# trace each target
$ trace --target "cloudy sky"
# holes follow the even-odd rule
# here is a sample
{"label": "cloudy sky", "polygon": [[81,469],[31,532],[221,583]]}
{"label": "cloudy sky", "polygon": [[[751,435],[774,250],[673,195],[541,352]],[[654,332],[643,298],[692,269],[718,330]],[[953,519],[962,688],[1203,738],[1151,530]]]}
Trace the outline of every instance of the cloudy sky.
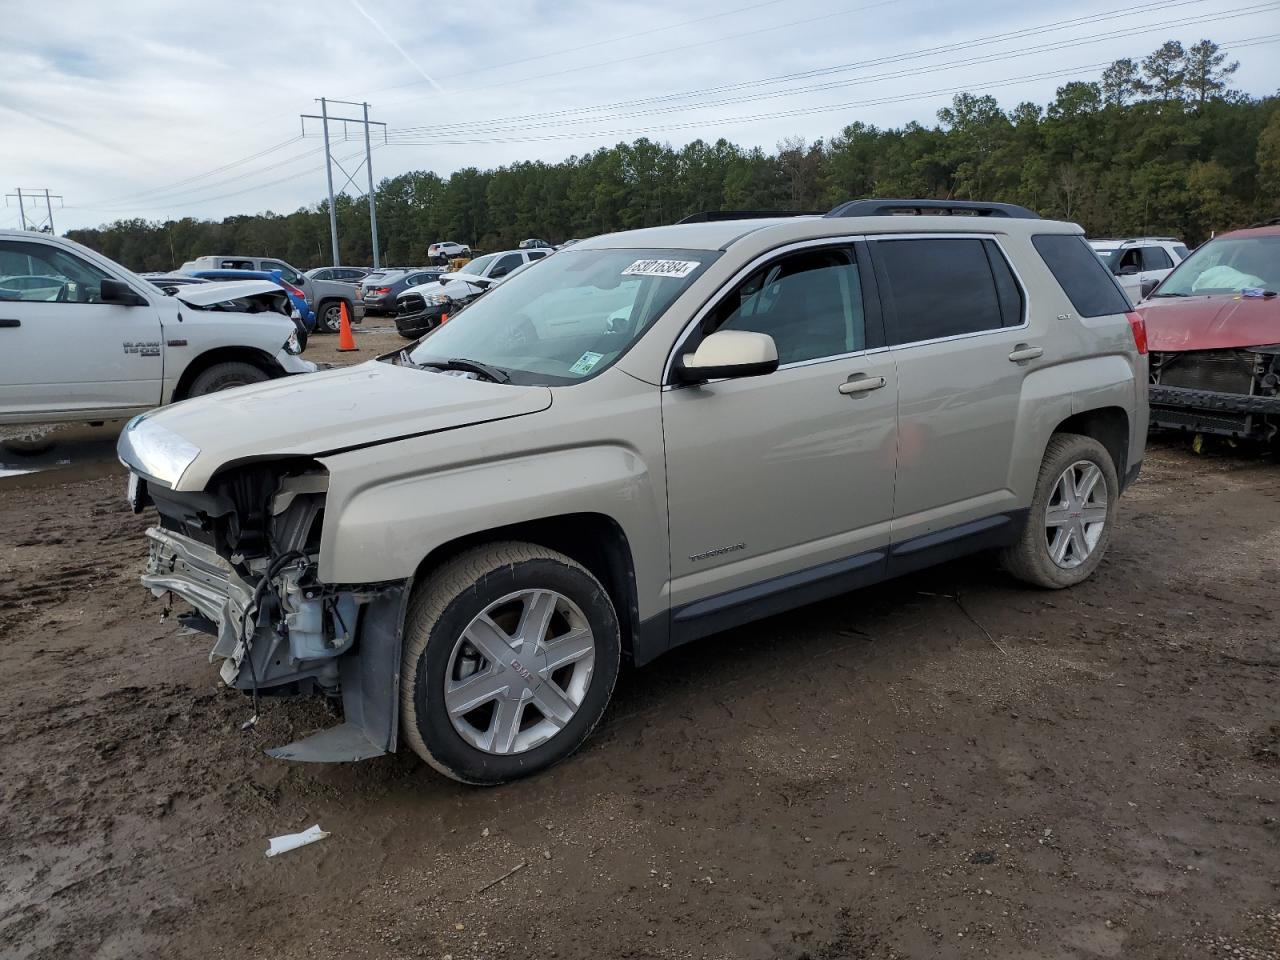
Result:
{"label": "cloudy sky", "polygon": [[[421,168],[446,174],[464,165],[487,167],[524,159],[554,160],[642,135],[676,144],[720,137],[771,149],[784,137],[828,137],[853,121],[896,126],[913,120],[928,123],[957,88],[993,93],[1005,107],[1027,98],[1044,104],[1069,79],[1096,79],[1102,65],[1122,55],[1140,58],[1166,39],[1215,39],[1242,62],[1234,85],[1256,96],[1280,90],[1280,3],[1255,0],[1163,0],[993,3],[976,0],[646,0],[645,4],[572,0],[471,0],[456,3],[407,0],[314,0],[266,4],[220,0],[215,4],[152,0],[0,0],[0,187],[47,188],[66,199],[53,213],[58,231],[128,217],[154,219],[292,210],[325,196],[319,124],[308,120],[304,139],[298,114],[319,112],[316,97],[370,102],[372,118],[386,122],[389,142],[372,153],[377,178]],[[364,150],[358,129],[334,128],[334,152],[354,172]],[[0,228],[18,225],[16,201],[0,209]],[[334,106],[348,117],[359,107]]]}

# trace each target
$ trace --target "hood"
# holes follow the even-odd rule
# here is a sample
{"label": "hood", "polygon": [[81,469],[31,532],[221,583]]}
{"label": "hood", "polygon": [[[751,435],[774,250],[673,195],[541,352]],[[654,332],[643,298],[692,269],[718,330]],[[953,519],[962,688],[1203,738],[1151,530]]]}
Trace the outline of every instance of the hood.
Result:
{"label": "hood", "polygon": [[196,308],[205,308],[219,303],[265,293],[281,293],[285,291],[277,284],[268,280],[249,279],[190,284],[183,286],[175,292],[174,298]]}
{"label": "hood", "polygon": [[180,475],[175,489],[200,491],[215,472],[233,462],[281,456],[317,456],[342,450],[539,412],[551,406],[552,394],[546,387],[499,384],[399,366],[388,362],[370,361],[357,366],[269,381],[177,403],[136,418],[122,434],[118,449],[122,461],[143,473],[165,480],[174,479],[149,466],[141,436],[148,431],[164,438],[162,443],[185,451],[190,464],[171,471]]}
{"label": "hood", "polygon": [[1174,297],[1157,297],[1143,301],[1135,310],[1145,322],[1149,349],[1161,352],[1225,349],[1247,347],[1280,342],[1280,297],[1262,298],[1245,298],[1231,293],[1204,296]]}

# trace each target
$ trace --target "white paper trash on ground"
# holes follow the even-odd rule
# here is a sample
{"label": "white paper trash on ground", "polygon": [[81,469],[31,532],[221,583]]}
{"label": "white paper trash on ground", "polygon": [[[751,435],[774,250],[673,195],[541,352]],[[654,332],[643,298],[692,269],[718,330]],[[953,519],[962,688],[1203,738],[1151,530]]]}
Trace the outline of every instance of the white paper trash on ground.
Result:
{"label": "white paper trash on ground", "polygon": [[329,832],[324,831],[316,824],[302,832],[271,838],[266,853],[266,857],[273,857],[277,855],[315,842],[329,836]]}

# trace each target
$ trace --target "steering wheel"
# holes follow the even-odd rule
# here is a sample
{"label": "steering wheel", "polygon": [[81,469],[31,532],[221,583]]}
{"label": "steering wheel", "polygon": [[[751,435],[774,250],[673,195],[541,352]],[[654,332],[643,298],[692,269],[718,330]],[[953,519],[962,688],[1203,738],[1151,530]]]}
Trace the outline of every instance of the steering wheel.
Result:
{"label": "steering wheel", "polygon": [[499,340],[505,345],[514,346],[524,346],[539,339],[536,329],[531,320],[526,315],[518,314],[513,317],[513,324],[504,331]]}

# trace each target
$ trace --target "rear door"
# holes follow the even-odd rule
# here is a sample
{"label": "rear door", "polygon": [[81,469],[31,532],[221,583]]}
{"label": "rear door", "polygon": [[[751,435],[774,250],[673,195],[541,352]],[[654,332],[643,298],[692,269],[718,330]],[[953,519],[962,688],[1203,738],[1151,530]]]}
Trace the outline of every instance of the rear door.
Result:
{"label": "rear door", "polygon": [[895,548],[907,541],[996,517],[1018,506],[1010,482],[1010,469],[1022,381],[1042,360],[1043,338],[1029,327],[1025,294],[997,240],[990,235],[932,235],[880,237],[869,244],[875,264],[890,351],[895,360],[899,382],[898,461],[893,530]]}
{"label": "rear door", "polygon": [[124,415],[161,403],[163,335],[156,306],[127,306],[100,302],[100,281],[112,276],[97,265],[56,244],[34,239],[0,239],[0,277],[22,274],[50,278],[50,287],[8,288],[0,278],[0,416],[13,415],[32,420],[44,415],[56,420],[80,411],[99,416]]}

